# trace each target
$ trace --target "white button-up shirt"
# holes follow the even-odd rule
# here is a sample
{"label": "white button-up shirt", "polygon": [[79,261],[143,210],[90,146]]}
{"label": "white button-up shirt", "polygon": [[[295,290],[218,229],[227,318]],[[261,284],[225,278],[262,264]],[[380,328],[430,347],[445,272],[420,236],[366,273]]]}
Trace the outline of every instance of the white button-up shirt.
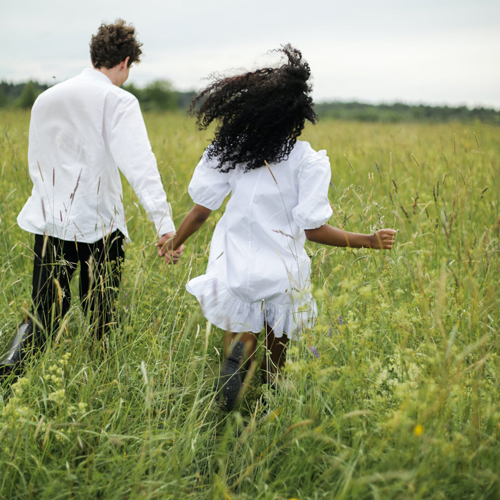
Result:
{"label": "white button-up shirt", "polygon": [[92,243],[119,229],[128,238],[123,202],[120,169],[136,193],[159,235],[175,230],[166,196],[150,144],[138,101],[133,95],[111,83],[109,78],[95,69],[85,69],[80,75],[54,86],[40,95],[33,106],[30,125],[28,159],[33,188],[31,195],[18,217],[19,227],[36,234],[45,234],[65,240]]}

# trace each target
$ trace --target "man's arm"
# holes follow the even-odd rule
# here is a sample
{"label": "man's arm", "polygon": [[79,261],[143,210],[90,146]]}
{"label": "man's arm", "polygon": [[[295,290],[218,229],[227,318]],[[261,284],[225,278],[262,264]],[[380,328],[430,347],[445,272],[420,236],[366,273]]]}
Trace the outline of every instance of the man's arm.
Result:
{"label": "man's arm", "polygon": [[125,176],[137,195],[149,218],[154,224],[160,237],[175,232],[175,227],[171,215],[165,192],[158,169],[156,159],[152,151],[139,104],[136,98],[126,93],[115,98],[120,100],[115,103],[116,107],[112,128],[109,136],[111,153],[119,168]]}

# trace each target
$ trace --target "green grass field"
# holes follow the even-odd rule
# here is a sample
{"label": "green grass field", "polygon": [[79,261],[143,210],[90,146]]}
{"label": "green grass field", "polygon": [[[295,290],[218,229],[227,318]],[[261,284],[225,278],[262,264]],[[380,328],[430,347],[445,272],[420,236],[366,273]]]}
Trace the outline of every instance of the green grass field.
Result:
{"label": "green grass field", "polygon": [[[217,410],[213,386],[221,360],[222,332],[206,323],[194,298],[184,291],[187,278],[204,273],[212,230],[221,213],[214,212],[206,225],[186,246],[182,263],[172,268],[156,257],[154,231],[128,184],[124,183],[128,225],[131,236],[118,308],[121,320],[104,355],[92,344],[86,319],[79,305],[75,278],[73,307],[50,349],[31,360],[23,378],[6,380],[0,387],[0,498],[64,499],[69,498],[136,499],[170,498],[287,499],[500,498],[500,265],[500,156],[499,127],[476,124],[416,125],[381,125],[326,121],[303,132],[315,149],[327,149],[332,164],[332,225],[363,233],[386,226],[400,230],[395,249],[388,253],[309,246],[320,318],[318,324],[290,348],[285,387],[274,395],[260,385],[257,373],[237,410],[228,415]],[[2,111],[0,134],[0,347],[4,347],[29,306],[32,265],[32,236],[17,228],[16,217],[31,191],[27,159],[29,113]],[[147,127],[177,224],[192,205],[187,192],[190,175],[210,137],[208,132],[198,132],[192,120],[176,115],[146,115]]]}

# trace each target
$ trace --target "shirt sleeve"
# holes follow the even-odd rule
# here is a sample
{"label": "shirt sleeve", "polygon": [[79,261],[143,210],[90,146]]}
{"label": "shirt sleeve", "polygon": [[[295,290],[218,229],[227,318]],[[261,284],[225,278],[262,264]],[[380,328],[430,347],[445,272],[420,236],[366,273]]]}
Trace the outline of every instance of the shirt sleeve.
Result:
{"label": "shirt sleeve", "polygon": [[302,230],[317,229],[326,223],[331,217],[333,212],[328,197],[328,192],[331,176],[331,170],[330,163],[325,150],[317,152],[311,149],[310,153],[306,154],[299,168],[298,177],[299,192],[298,205],[293,209],[292,214],[295,221]]}
{"label": "shirt sleeve", "polygon": [[225,198],[230,193],[231,189],[228,179],[228,173],[224,173],[215,167],[217,163],[215,159],[210,160],[207,156],[206,150],[193,174],[188,190],[189,194],[194,202],[194,203],[202,206],[210,210],[216,210],[221,206]]}
{"label": "shirt sleeve", "polygon": [[155,225],[157,232],[160,236],[164,234],[175,230],[170,208],[158,169],[156,159],[152,151],[143,117],[137,100],[133,95],[128,95],[118,104],[110,134],[110,147],[111,153],[119,168],[125,176],[137,195],[149,218]]}

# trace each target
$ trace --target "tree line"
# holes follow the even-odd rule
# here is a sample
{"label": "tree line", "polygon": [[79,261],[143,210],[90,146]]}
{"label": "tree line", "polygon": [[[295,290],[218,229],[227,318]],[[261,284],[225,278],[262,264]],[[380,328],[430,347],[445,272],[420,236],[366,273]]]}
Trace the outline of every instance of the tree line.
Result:
{"label": "tree line", "polygon": [[320,117],[342,120],[394,123],[403,122],[434,122],[438,123],[455,121],[462,122],[478,121],[493,124],[500,124],[500,112],[494,109],[481,107],[470,108],[466,106],[433,106],[421,104],[417,105],[411,105],[402,103],[384,104],[371,104],[356,102],[337,102],[325,102],[317,104],[315,108]]}
{"label": "tree line", "polygon": [[[142,88],[137,87],[132,83],[122,87],[137,97],[144,111],[167,111],[184,110],[188,108],[191,101],[195,95],[195,92],[180,92],[175,90],[170,82],[163,80],[157,80]],[[20,83],[11,83],[4,81],[0,81],[0,108],[11,108],[30,109],[34,103],[39,94],[48,89],[50,85],[32,81]]]}
{"label": "tree line", "polygon": [[[500,112],[494,109],[481,107],[470,108],[466,106],[445,106],[413,105],[401,103],[383,104],[370,104],[358,102],[348,102],[334,101],[317,103],[315,108],[320,118],[326,118],[353,121],[391,123],[406,122],[448,122],[453,121],[466,122],[477,121],[493,124],[500,124]],[[137,87],[132,83],[122,87],[137,97],[144,111],[183,111],[187,110],[196,92],[180,92],[175,90],[170,82],[165,80],[157,80],[144,87]],[[12,83],[0,81],[0,108],[13,108],[30,109],[38,95],[49,88],[49,85],[33,81],[18,83]]]}

